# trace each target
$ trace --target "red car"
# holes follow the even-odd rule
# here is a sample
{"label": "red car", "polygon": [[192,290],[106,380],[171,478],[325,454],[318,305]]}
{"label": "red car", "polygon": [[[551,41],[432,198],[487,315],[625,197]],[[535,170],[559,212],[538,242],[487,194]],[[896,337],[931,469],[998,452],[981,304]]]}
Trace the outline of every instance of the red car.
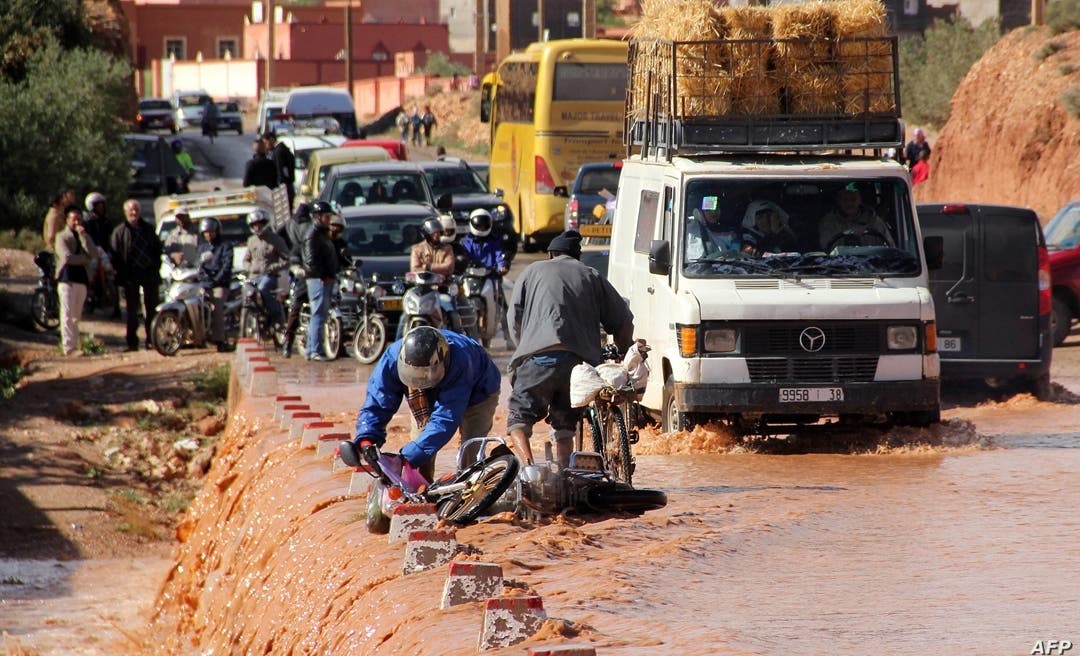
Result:
{"label": "red car", "polygon": [[400,141],[389,139],[384,140],[376,139],[351,139],[343,142],[340,147],[367,146],[383,147],[387,151],[394,160],[404,161],[408,160],[406,144]]}
{"label": "red car", "polygon": [[1062,344],[1070,333],[1073,323],[1080,319],[1080,197],[1066,204],[1049,222],[1044,231],[1049,252],[1053,297],[1051,327],[1053,342],[1055,346]]}

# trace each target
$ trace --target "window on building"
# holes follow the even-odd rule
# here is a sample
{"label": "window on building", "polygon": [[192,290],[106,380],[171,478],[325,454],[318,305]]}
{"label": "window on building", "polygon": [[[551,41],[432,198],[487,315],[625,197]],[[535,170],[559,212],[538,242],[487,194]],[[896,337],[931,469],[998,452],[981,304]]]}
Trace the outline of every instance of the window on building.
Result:
{"label": "window on building", "polygon": [[186,59],[186,37],[165,37],[164,42],[164,57],[168,58],[172,57],[178,60]]}
{"label": "window on building", "polygon": [[379,41],[373,48],[371,54],[371,59],[375,61],[387,61],[390,59],[390,55],[389,51],[383,43]]}
{"label": "window on building", "polygon": [[219,38],[217,42],[217,55],[219,59],[234,58],[239,55],[238,39],[234,37],[228,37],[226,38]]}

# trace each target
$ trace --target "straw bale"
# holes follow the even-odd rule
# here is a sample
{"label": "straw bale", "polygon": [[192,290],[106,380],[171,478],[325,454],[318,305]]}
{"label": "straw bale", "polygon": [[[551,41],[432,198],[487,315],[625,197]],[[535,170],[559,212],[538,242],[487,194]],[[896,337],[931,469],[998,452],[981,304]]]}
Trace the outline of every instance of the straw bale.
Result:
{"label": "straw bale", "polygon": [[835,4],[837,36],[843,39],[838,44],[839,65],[842,70],[842,111],[848,115],[895,111],[895,94],[893,88],[893,55],[890,41],[884,39],[868,41],[863,38],[883,37],[887,35],[887,18],[885,8],[879,0],[844,0]]}
{"label": "straw bale", "polygon": [[895,113],[895,91],[893,87],[893,77],[891,71],[883,72],[875,64],[862,67],[852,66],[843,68],[841,100],[843,114],[856,115],[867,113]]}
{"label": "straw bale", "polygon": [[663,39],[680,41],[711,40],[723,38],[727,35],[722,20],[722,16],[711,0],[642,0],[642,16],[631,29],[630,36],[634,39]]}
{"label": "straw bale", "polygon": [[793,114],[828,114],[835,115],[840,109],[841,83],[836,66],[809,66],[799,71],[798,75],[786,79],[784,86],[788,103],[788,111]]}
{"label": "straw bale", "polygon": [[744,6],[736,7],[726,6],[721,9],[721,14],[727,27],[728,36],[733,39],[767,39],[772,37],[772,14],[769,8],[758,6]]}
{"label": "straw bale", "polygon": [[833,4],[835,32],[836,36],[841,38],[860,37],[878,37],[887,35],[887,20],[885,6],[878,0],[843,0]]}

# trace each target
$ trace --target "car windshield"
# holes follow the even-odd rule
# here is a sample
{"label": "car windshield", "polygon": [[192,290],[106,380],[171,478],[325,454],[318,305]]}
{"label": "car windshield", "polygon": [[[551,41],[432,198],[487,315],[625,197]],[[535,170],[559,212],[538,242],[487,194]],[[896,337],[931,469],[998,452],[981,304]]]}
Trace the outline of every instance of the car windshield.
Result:
{"label": "car windshield", "polygon": [[171,106],[167,100],[144,100],[139,103],[140,110],[170,110]]}
{"label": "car windshield", "polygon": [[347,219],[345,237],[349,253],[353,257],[380,256],[394,256],[409,255],[412,246],[422,240],[421,225],[426,216],[418,215],[407,217],[379,217]]}
{"label": "car windshield", "polygon": [[426,188],[420,174],[407,172],[395,173],[367,172],[363,173],[338,175],[334,178],[332,189],[322,191],[323,198],[343,207],[370,204],[400,203],[431,204],[431,200],[426,195]]}
{"label": "car windshield", "polygon": [[234,102],[217,102],[216,104],[222,112],[240,112],[238,103]]}
{"label": "car windshield", "polygon": [[472,170],[463,167],[459,168],[441,168],[425,170],[425,174],[432,188],[433,194],[437,197],[446,194],[470,194],[487,193],[486,187]]}
{"label": "car windshield", "polygon": [[801,277],[874,277],[911,276],[920,273],[919,249],[906,181],[891,176],[877,179],[803,181],[698,179],[690,182],[686,189],[682,254],[683,271],[687,277],[756,277],[797,279]]}
{"label": "car windshield", "polygon": [[1080,244],[1080,201],[1067,205],[1055,215],[1047,225],[1045,233],[1048,250],[1064,250],[1073,248]]}
{"label": "car windshield", "polygon": [[587,169],[580,174],[580,180],[576,193],[585,194],[599,195],[601,191],[605,189],[613,194],[616,193],[622,168],[611,167],[607,168]]}
{"label": "car windshield", "polygon": [[201,106],[212,100],[208,95],[202,94],[185,94],[178,97],[178,104],[182,107],[197,106]]}

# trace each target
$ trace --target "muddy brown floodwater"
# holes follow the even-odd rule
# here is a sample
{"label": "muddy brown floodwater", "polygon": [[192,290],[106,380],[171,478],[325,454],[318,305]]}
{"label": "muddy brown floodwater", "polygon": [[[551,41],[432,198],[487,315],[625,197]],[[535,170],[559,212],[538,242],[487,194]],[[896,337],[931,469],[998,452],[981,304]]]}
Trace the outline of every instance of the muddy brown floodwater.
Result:
{"label": "muddy brown floodwater", "polygon": [[[646,433],[637,447],[636,485],[665,489],[669,506],[639,517],[564,517],[552,522],[522,523],[505,514],[457,531],[458,540],[480,551],[465,558],[499,563],[518,589],[541,595],[550,621],[526,644],[487,653],[522,654],[528,644],[592,643],[601,655],[658,654],[813,654],[866,653],[921,656],[932,653],[1029,654],[1038,640],[1067,640],[1080,645],[1080,484],[1080,415],[1077,411],[1080,348],[1070,345],[1054,353],[1060,403],[1039,402],[1027,395],[950,407],[941,426],[868,436],[877,446],[856,454],[816,452],[812,443],[781,455],[772,446],[756,453],[733,448],[724,432],[705,430],[667,436]],[[444,570],[402,576],[403,549],[363,529],[363,497],[346,497],[347,478],[290,441],[268,421],[272,407],[263,399],[247,399],[237,408],[204,490],[192,507],[170,566],[149,558],[140,571],[92,567],[59,575],[67,589],[42,610],[29,601],[0,606],[4,627],[13,626],[21,644],[42,654],[476,654],[482,613],[477,603],[438,611]],[[345,362],[317,368],[294,361],[280,363],[283,392],[299,392],[332,419],[351,427],[367,371]],[[151,623],[109,616],[110,600],[135,593]],[[405,416],[399,412],[390,437],[392,447],[406,440]],[[131,580],[153,578],[163,582],[155,600]],[[495,426],[504,424],[506,388]],[[450,468],[450,452],[439,457],[439,469]],[[99,601],[63,604],[64,597]]]}

